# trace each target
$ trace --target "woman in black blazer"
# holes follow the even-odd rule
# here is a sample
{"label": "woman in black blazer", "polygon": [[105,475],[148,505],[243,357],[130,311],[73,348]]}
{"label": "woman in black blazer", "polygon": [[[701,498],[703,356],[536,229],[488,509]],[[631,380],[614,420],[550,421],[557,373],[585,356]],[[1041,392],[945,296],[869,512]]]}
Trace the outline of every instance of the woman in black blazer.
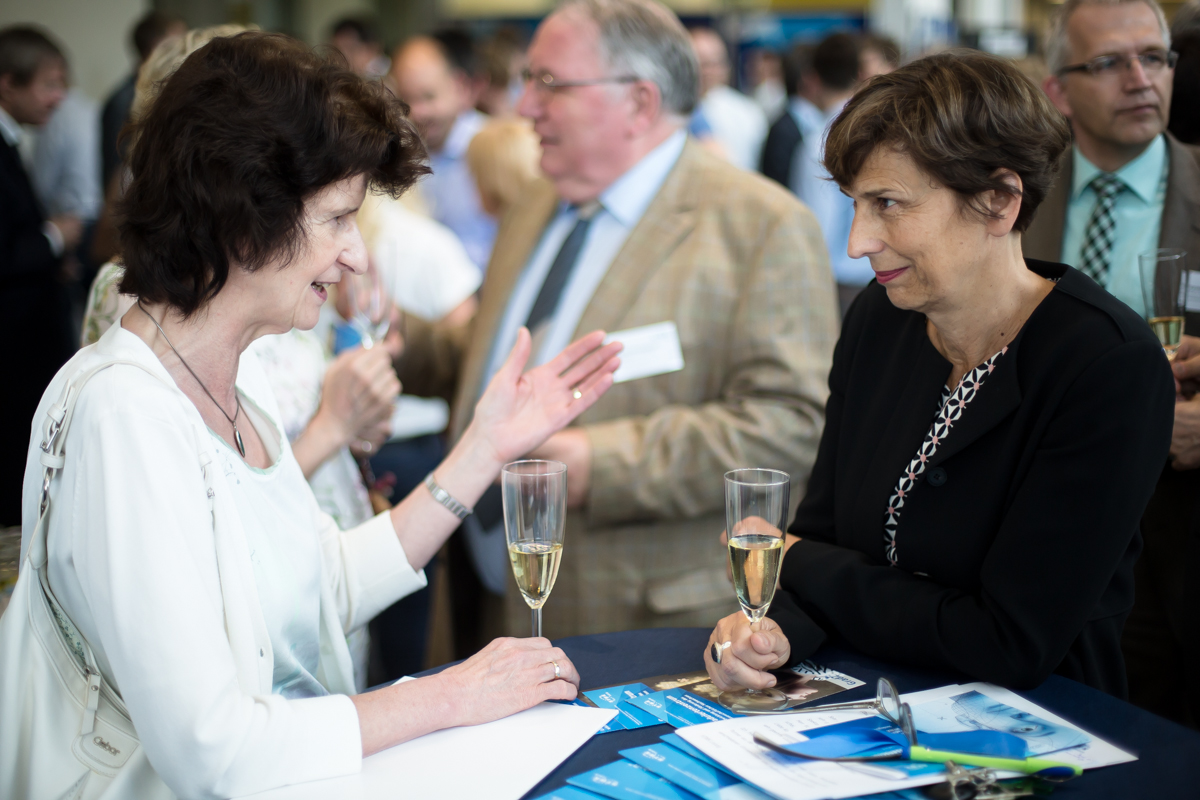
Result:
{"label": "woman in black blazer", "polygon": [[885,660],[949,669],[1014,688],[1033,687],[1055,672],[1121,697],[1126,693],[1119,635],[1133,600],[1133,566],[1141,547],[1137,524],[1167,457],[1173,417],[1174,383],[1163,350],[1143,320],[1086,276],[1064,265],[1023,260],[1019,238],[1053,179],[1055,165],[1069,141],[1065,122],[1036,87],[1005,62],[983,54],[949,53],[923,59],[865,86],[834,123],[826,146],[826,166],[857,205],[849,254],[869,257],[877,277],[848,311],[831,370],[826,426],[806,494],[788,534],[779,592],[758,632],[738,613],[719,622],[712,638],[704,659],[717,686],[766,688],[775,682],[765,670],[797,662],[832,638]]}

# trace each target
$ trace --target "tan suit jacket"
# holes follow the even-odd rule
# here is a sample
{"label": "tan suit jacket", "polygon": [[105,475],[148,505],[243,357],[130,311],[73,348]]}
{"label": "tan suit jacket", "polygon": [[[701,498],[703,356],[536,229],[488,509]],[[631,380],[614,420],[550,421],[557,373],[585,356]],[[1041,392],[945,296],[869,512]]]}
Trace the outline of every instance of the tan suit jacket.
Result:
{"label": "tan suit jacket", "polygon": [[[1159,248],[1182,248],[1188,252],[1187,266],[1192,269],[1200,268],[1200,148],[1182,144],[1167,132],[1169,171],[1159,242]],[[1062,158],[1058,180],[1039,208],[1029,228],[1021,238],[1025,257],[1054,262],[1060,262],[1067,209],[1071,192],[1073,165],[1073,148],[1069,148]],[[1200,336],[1200,314],[1190,313],[1186,325],[1186,331]]]}
{"label": "tan suit jacket", "polygon": [[[575,423],[587,429],[593,449],[592,484],[585,509],[568,515],[564,555],[558,581],[544,612],[545,634],[552,637],[654,626],[708,625],[736,608],[718,536],[724,527],[723,472],[743,465],[779,468],[793,475],[793,509],[808,478],[819,442],[838,317],[834,284],[820,230],[812,214],[788,192],[757,175],[737,169],[689,142],[661,189],[620,250],[582,315],[575,337],[596,329],[613,331],[670,320],[677,324],[686,366],[682,371],[616,385]],[[550,182],[540,182],[502,222],[482,291],[480,308],[459,374],[451,431],[456,439],[469,423],[497,331],[511,293],[560,202]],[[512,585],[507,600],[510,632],[525,635],[530,612]]]}

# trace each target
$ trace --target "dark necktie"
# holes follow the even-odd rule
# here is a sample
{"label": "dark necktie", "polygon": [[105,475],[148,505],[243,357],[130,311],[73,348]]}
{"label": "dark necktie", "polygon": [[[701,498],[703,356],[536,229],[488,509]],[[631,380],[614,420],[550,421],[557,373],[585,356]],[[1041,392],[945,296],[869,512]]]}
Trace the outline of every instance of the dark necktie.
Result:
{"label": "dark necktie", "polygon": [[[577,208],[577,221],[561,246],[548,272],[526,321],[526,326],[533,336],[534,346],[530,358],[537,358],[540,343],[547,329],[552,322],[566,285],[577,263],[590,226],[600,206],[596,201]],[[501,491],[499,485],[491,485],[474,507],[474,513],[483,530],[489,531],[502,520],[503,512]]]}
{"label": "dark necktie", "polygon": [[526,327],[532,332],[536,330],[544,323],[552,319],[560,301],[563,291],[578,260],[591,223],[599,209],[599,203],[591,202],[577,209],[577,222],[563,243],[548,272],[526,321]]}
{"label": "dark necktie", "polygon": [[1091,277],[1103,287],[1110,268],[1111,254],[1115,239],[1115,205],[1117,197],[1125,185],[1122,180],[1113,174],[1102,172],[1089,183],[1098,198],[1084,233],[1084,241],[1081,249],[1080,270]]}

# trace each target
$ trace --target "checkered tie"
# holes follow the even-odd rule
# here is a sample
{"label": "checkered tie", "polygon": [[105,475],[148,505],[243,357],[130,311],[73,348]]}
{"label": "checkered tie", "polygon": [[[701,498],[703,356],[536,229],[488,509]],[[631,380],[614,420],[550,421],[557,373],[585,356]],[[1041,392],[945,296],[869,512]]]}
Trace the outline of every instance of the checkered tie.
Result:
{"label": "checkered tie", "polygon": [[1109,262],[1115,237],[1115,219],[1114,210],[1117,197],[1125,185],[1122,180],[1113,174],[1102,172],[1091,181],[1090,185],[1098,198],[1085,231],[1081,255],[1080,269],[1103,287],[1110,266]]}

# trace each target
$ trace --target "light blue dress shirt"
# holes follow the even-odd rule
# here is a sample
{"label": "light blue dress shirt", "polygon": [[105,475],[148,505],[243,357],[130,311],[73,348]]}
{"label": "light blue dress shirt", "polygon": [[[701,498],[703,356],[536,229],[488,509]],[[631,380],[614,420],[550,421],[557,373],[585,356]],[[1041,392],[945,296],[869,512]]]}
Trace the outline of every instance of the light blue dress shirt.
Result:
{"label": "light blue dress shirt", "polygon": [[[582,315],[613,260],[659,190],[681,154],[686,140],[686,133],[681,130],[673,134],[609,186],[598,198],[601,207],[594,217],[574,268],[563,290],[558,306],[538,352],[533,354],[531,366],[545,363],[569,344]],[[525,322],[555,258],[578,219],[576,209],[562,202],[558,212],[548,225],[516,285],[494,341],[487,376],[488,381],[505,359],[516,340],[517,331]]]}
{"label": "light blue dress shirt", "polygon": [[844,102],[823,112],[813,104],[801,98],[791,100],[789,108],[804,137],[798,156],[793,163],[790,188],[810,209],[816,217],[829,253],[831,267],[837,282],[844,285],[863,286],[875,277],[867,258],[851,258],[848,254],[848,242],[854,215],[853,200],[842,193],[837,184],[832,181],[822,162],[826,137],[833,121],[844,107]]}
{"label": "light blue dress shirt", "polygon": [[[598,198],[600,208],[594,216],[572,272],[566,284],[537,352],[532,354],[530,366],[540,365],[557,355],[570,341],[588,304],[629,235],[641,219],[681,155],[687,139],[685,130],[678,130],[610,185]],[[483,385],[487,384],[509,354],[519,329],[526,321],[555,258],[578,219],[576,208],[562,202],[558,211],[548,225],[513,290],[506,310],[494,338]],[[472,515],[465,520],[468,548],[481,581],[492,593],[502,595],[511,578],[502,523],[485,532]]]}
{"label": "light blue dress shirt", "polygon": [[477,186],[466,162],[466,152],[470,142],[487,121],[487,116],[471,109],[457,118],[440,152],[430,154],[430,166],[433,173],[422,182],[422,190],[430,205],[431,215],[457,235],[474,264],[482,271],[486,270],[497,230],[497,222],[481,208]]}
{"label": "light blue dress shirt", "polygon": [[[1114,212],[1116,230],[1105,287],[1109,292],[1138,313],[1145,317],[1145,306],[1138,263],[1138,254],[1158,249],[1169,162],[1169,157],[1164,136],[1159,136],[1142,154],[1114,173],[1127,186],[1116,197]],[[1061,262],[1076,267],[1080,264],[1084,235],[1097,201],[1096,195],[1089,184],[1102,171],[1083,156],[1077,147],[1073,147],[1073,164],[1072,183],[1065,224],[1061,256]]]}

